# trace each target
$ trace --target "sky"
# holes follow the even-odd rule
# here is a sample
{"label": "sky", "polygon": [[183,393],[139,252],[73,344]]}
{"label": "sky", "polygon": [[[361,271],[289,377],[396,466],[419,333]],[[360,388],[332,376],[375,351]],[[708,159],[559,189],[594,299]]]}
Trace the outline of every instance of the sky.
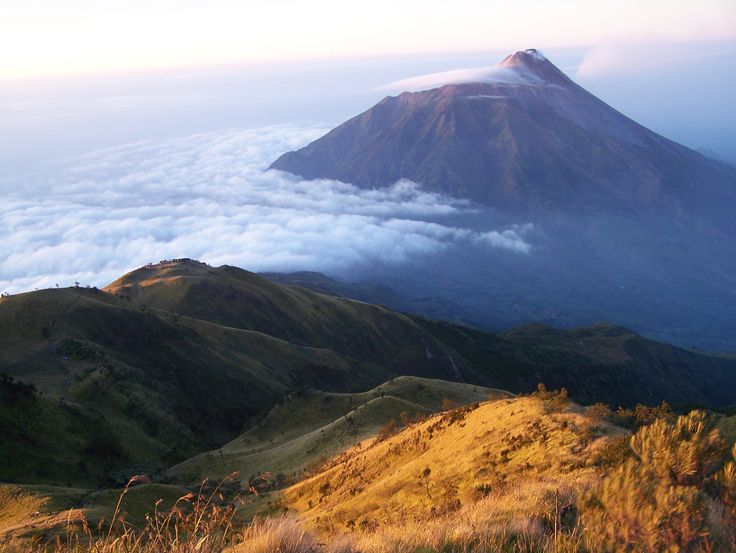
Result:
{"label": "sky", "polygon": [[7,79],[81,73],[249,62],[256,63],[289,60],[515,48],[527,48],[531,43],[541,48],[585,46],[613,42],[673,42],[735,39],[736,4],[731,0],[538,0],[493,1],[485,0],[374,0],[370,2],[343,0],[130,0],[1,0],[0,5],[0,78]]}
{"label": "sky", "polygon": [[451,199],[426,194],[409,182],[379,193],[362,192],[349,184],[326,181],[309,183],[264,169],[281,153],[306,143],[388,95],[400,92],[392,82],[426,82],[426,75],[458,70],[471,73],[484,70],[515,50],[536,47],[577,82],[631,118],[668,137],[736,164],[736,3],[731,0],[503,1],[376,0],[372,2],[269,0],[147,0],[0,0],[0,291],[15,292],[77,281],[99,287],[137,266],[167,258],[192,257],[215,264],[230,263],[254,270],[318,270],[334,274],[381,260],[395,263],[469,244],[515,256],[534,255],[535,229],[524,221],[488,221],[486,228],[464,228],[456,222],[470,207]]}

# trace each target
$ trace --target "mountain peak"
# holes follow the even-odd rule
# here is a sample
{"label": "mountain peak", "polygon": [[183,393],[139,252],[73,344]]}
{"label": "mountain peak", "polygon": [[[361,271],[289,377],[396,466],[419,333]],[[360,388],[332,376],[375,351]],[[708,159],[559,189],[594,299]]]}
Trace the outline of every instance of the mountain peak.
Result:
{"label": "mountain peak", "polygon": [[552,64],[538,49],[531,49],[521,50],[509,55],[497,64],[500,66],[507,67],[532,66],[545,63]]}
{"label": "mountain peak", "polygon": [[514,70],[520,72],[530,74],[549,83],[560,84],[567,84],[570,82],[569,78],[550,61],[537,49],[521,50],[509,55],[496,65],[497,67]]}
{"label": "mountain peak", "polygon": [[[286,153],[270,166],[311,179],[334,178],[366,188],[389,186],[403,178],[420,183],[424,189],[473,201],[500,209],[516,211],[578,211],[631,213],[656,209],[681,209],[689,211],[707,203],[705,197],[727,198],[734,191],[718,182],[736,182],[736,172],[717,165],[635,123],[577,85],[539,51],[531,48],[510,54],[494,68],[446,76],[426,85],[420,91],[388,98],[299,151]],[[708,205],[725,206],[727,202],[708,199]]]}

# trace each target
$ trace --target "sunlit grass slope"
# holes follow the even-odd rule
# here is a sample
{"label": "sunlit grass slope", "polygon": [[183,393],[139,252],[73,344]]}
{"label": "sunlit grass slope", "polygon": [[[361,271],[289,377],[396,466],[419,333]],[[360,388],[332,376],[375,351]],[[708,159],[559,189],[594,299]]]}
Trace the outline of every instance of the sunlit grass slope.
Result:
{"label": "sunlit grass slope", "polygon": [[398,377],[367,392],[351,394],[305,390],[293,393],[239,437],[220,448],[194,457],[170,469],[169,474],[178,480],[193,481],[206,477],[218,479],[238,470],[243,479],[268,472],[293,480],[306,468],[330,457],[376,432],[392,420],[400,422],[402,418],[413,418],[438,411],[449,401],[458,405],[484,401],[492,394],[508,396],[505,392],[474,385],[413,377]]}
{"label": "sunlit grass slope", "polygon": [[[312,476],[280,492],[265,493],[271,518],[247,519],[253,513],[237,501],[239,487],[210,489],[200,496],[196,489],[138,482],[126,492],[10,485],[0,486],[0,550],[12,552],[97,553],[162,553],[198,551],[205,553],[438,553],[459,552],[490,553],[597,553],[602,551],[644,553],[654,551],[731,552],[736,545],[736,451],[731,439],[732,419],[698,410],[679,417],[662,407],[615,414],[601,405],[584,408],[568,401],[566,395],[541,389],[532,396],[498,399],[454,408],[415,422],[404,417],[403,429],[383,426],[376,435],[324,463]],[[286,403],[284,410],[274,409],[261,427],[264,436],[300,426]],[[416,388],[422,381],[396,379],[394,392],[419,390],[418,397],[436,405],[435,387]],[[335,414],[318,403],[325,395],[312,394],[305,401],[327,418]],[[68,521],[73,523],[71,542],[55,542],[56,535],[65,538]],[[29,549],[28,537],[44,538],[39,548]],[[93,525],[104,517],[100,530],[85,530],[84,519]],[[174,527],[160,524],[174,515]],[[465,400],[474,397],[456,389]],[[109,531],[111,517],[117,522]]]}
{"label": "sunlit grass slope", "polygon": [[565,495],[571,487],[580,491],[597,480],[596,454],[611,437],[624,431],[606,423],[595,425],[575,404],[561,405],[550,413],[551,403],[531,397],[498,400],[448,411],[407,427],[385,440],[369,439],[354,447],[326,470],[286,490],[282,500],[283,505],[296,511],[314,527],[324,532],[334,533],[357,526],[370,527],[423,518],[433,514],[452,512],[492,494],[494,499],[494,515],[500,524],[514,520],[533,521],[556,491]]}

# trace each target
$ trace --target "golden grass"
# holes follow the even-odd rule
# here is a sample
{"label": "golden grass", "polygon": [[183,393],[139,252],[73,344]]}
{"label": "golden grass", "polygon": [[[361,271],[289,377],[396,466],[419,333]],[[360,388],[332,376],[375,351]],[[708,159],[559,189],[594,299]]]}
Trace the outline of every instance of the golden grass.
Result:
{"label": "golden grass", "polygon": [[258,519],[249,525],[241,535],[239,544],[226,549],[226,553],[297,553],[316,552],[319,548],[317,541],[304,527],[297,519],[290,517],[279,517],[275,518]]}
{"label": "golden grass", "polygon": [[254,520],[241,531],[233,531],[230,510],[216,511],[197,505],[189,515],[178,516],[176,509],[165,515],[157,515],[142,532],[113,523],[106,529],[91,530],[82,518],[76,521],[69,517],[67,532],[54,542],[38,542],[34,543],[15,541],[0,543],[0,552],[5,553],[309,553],[388,553],[471,552],[477,553],[510,552],[576,551],[579,543],[577,536],[561,536],[555,543],[541,521],[513,520],[504,524],[488,523],[487,514],[495,509],[493,502],[485,500],[452,516],[438,517],[430,520],[370,529],[333,537],[326,543],[318,539],[296,517],[284,516]]}
{"label": "golden grass", "polygon": [[[500,551],[521,552],[552,551],[556,542],[550,531],[549,524],[554,512],[553,506],[549,505],[549,511],[536,512],[533,517],[522,517],[501,521],[511,507],[491,498],[485,498],[456,512],[423,520],[407,520],[386,525],[367,531],[356,531],[334,539],[328,549],[332,551],[353,551],[363,553],[467,552],[487,553]],[[573,550],[580,541],[578,536],[560,535],[557,540],[557,551]]]}
{"label": "golden grass", "polygon": [[[591,411],[567,402],[563,396],[547,392],[531,397],[497,400],[450,410],[421,422],[411,423],[393,435],[367,440],[328,463],[314,476],[285,490],[279,501],[289,514],[240,523],[244,503],[241,493],[227,494],[227,481],[179,498],[171,508],[158,507],[140,527],[124,516],[126,498],[137,490],[132,481],[119,495],[109,522],[93,529],[79,512],[69,511],[57,539],[35,543],[12,541],[0,542],[1,552],[68,553],[221,553],[550,553],[645,552],[654,551],[706,553],[735,551],[736,542],[736,449],[726,445],[717,428],[718,419],[699,411],[679,418],[660,418],[627,437],[629,453],[611,464],[601,462],[601,452],[612,442],[618,447],[626,432]],[[38,506],[26,498],[18,506],[19,512]]]}
{"label": "golden grass", "polygon": [[282,498],[282,505],[298,512],[309,525],[320,532],[330,533],[353,526],[381,524],[420,519],[454,510],[492,493],[495,503],[494,516],[499,520],[527,518],[539,510],[549,494],[560,489],[574,488],[581,489],[597,481],[598,470],[593,461],[595,452],[614,430],[608,429],[605,436],[596,437],[591,421],[577,407],[558,413],[547,413],[548,402],[529,397],[488,402],[476,407],[459,408],[411,425],[386,441],[367,440],[339,457],[327,470],[286,490]]}

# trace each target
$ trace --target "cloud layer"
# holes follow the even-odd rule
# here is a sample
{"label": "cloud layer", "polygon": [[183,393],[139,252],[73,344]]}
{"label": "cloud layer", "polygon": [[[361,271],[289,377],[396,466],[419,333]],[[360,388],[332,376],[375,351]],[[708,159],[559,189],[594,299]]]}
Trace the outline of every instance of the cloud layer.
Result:
{"label": "cloud layer", "polygon": [[533,86],[544,84],[540,79],[528,71],[519,68],[492,66],[493,67],[472,68],[460,69],[422,75],[399,80],[380,87],[379,90],[391,91],[395,92],[428,90],[450,84],[475,83],[492,83]]}
{"label": "cloud layer", "polygon": [[531,246],[526,239],[532,228],[523,225],[480,232],[442,223],[442,219],[474,209],[465,202],[422,191],[416,184],[404,180],[387,189],[361,190],[349,184],[329,180],[305,181],[285,173],[264,170],[279,153],[302,146],[327,130],[316,126],[282,126],[194,135],[161,142],[146,141],[98,151],[63,162],[55,176],[28,183],[6,181],[0,185],[4,200],[0,208],[0,291],[16,292],[79,282],[101,287],[130,269],[165,258],[192,257],[214,265],[232,264],[256,271],[318,270],[333,274],[363,264],[400,263],[464,243],[528,254]]}

